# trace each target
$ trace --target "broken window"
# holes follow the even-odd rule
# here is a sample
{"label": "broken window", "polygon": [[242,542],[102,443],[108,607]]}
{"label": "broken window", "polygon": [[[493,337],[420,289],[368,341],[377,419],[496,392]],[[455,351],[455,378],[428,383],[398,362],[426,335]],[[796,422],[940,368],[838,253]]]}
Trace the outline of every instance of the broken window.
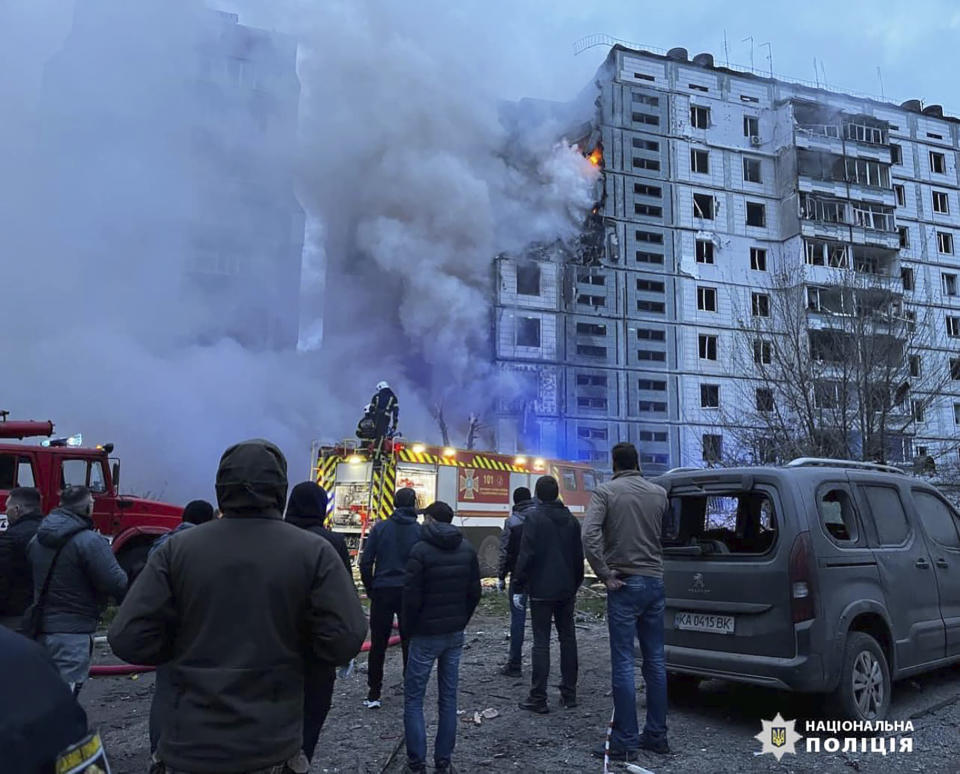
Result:
{"label": "broken window", "polygon": [[951,380],[960,380],[960,358],[950,358],[949,362],[950,372],[950,376]]}
{"label": "broken window", "polygon": [[774,410],[774,402],[773,391],[768,388],[757,388],[755,393],[756,403],[756,410],[759,412],[770,412]]}
{"label": "broken window", "polygon": [[909,247],[909,230],[907,226],[902,226],[897,228],[899,240],[899,245],[901,248],[905,248]]}
{"label": "broken window", "polygon": [[743,178],[745,182],[762,183],[761,162],[758,158],[743,157]]}
{"label": "broken window", "polygon": [[710,123],[710,109],[707,107],[692,105],[690,108],[690,123],[694,128],[707,129]]}
{"label": "broken window", "polygon": [[[731,556],[763,555],[769,553],[777,541],[778,522],[771,496],[760,489],[734,489],[718,494],[711,488],[711,494],[695,494],[673,495],[665,518],[662,538],[665,554],[691,557],[699,561],[729,561]],[[705,441],[703,459],[708,462],[718,462],[722,449],[715,440]]]}
{"label": "broken window", "polygon": [[949,200],[947,192],[936,191],[932,191],[933,211],[937,213],[945,214],[949,214]]}
{"label": "broken window", "polygon": [[750,226],[761,227],[765,227],[765,205],[760,203],[746,202],[746,225]]}
{"label": "broken window", "polygon": [[713,384],[701,384],[700,388],[701,404],[701,408],[719,408],[719,385]]}
{"label": "broken window", "polygon": [[758,117],[745,115],[743,118],[743,133],[745,137],[751,138],[755,137],[759,138],[759,122]]}
{"label": "broken window", "polygon": [[695,218],[714,219],[714,197],[708,194],[693,194],[693,214]]}
{"label": "broken window", "polygon": [[541,291],[540,286],[541,273],[539,265],[535,263],[523,264],[517,266],[517,293],[520,295],[539,296]]}
{"label": "broken window", "polygon": [[576,327],[576,332],[578,335],[605,336],[607,332],[606,325],[602,324],[577,322]]}
{"label": "broken window", "polygon": [[578,344],[576,350],[578,355],[589,357],[605,358],[607,354],[607,348],[602,346]]}
{"label": "broken window", "polygon": [[900,145],[894,144],[890,144],[890,148],[892,164],[897,165],[902,165],[902,149]]}
{"label": "broken window", "polygon": [[841,244],[817,241],[805,241],[806,263],[810,265],[823,266],[828,266],[832,268],[845,268],[847,264],[847,247]]}
{"label": "broken window", "polygon": [[643,361],[666,362],[666,353],[662,351],[647,350],[641,349],[637,351],[637,359]]}
{"label": "broken window", "polygon": [[770,317],[770,298],[768,294],[754,293],[752,295],[752,315],[758,317]]}
{"label": "broken window", "polygon": [[633,123],[656,126],[660,124],[660,120],[658,115],[634,111],[631,116]]}
{"label": "broken window", "polygon": [[666,391],[666,383],[664,380],[638,379],[638,389],[642,391],[647,391],[662,392]]}
{"label": "broken window", "polygon": [[922,374],[922,361],[920,355],[909,355],[909,373],[912,378],[919,378]]}
{"label": "broken window", "polygon": [[696,263],[713,264],[714,262],[714,245],[712,241],[706,240],[696,240]]}
{"label": "broken window", "polygon": [[638,413],[665,413],[667,410],[667,403],[662,401],[638,400]]}
{"label": "broken window", "polygon": [[521,317],[517,319],[516,346],[533,347],[539,347],[541,339],[541,321],[539,318]]}
{"label": "broken window", "polygon": [[646,104],[655,107],[659,106],[659,97],[636,92],[632,92],[632,101],[635,103]]}
{"label": "broken window", "polygon": [[577,386],[607,387],[607,375],[587,374],[579,373],[576,377],[576,382]]}
{"label": "broken window", "polygon": [[651,171],[659,171],[661,167],[659,160],[634,157],[632,161],[634,169],[643,169]]}
{"label": "broken window", "polygon": [[664,257],[662,254],[652,253],[644,251],[637,251],[635,254],[635,258],[637,262],[641,262],[655,264],[664,264]]}
{"label": "broken window", "polygon": [[938,231],[937,233],[938,251],[941,254],[953,254],[953,238],[951,233]]}
{"label": "broken window", "polygon": [[943,293],[947,296],[958,296],[958,291],[957,274],[949,273],[942,273]]}
{"label": "broken window", "polygon": [[945,174],[946,170],[946,162],[945,155],[942,153],[930,151],[929,155],[930,161],[931,173]]}
{"label": "broken window", "polygon": [[821,521],[824,530],[836,543],[856,543],[859,539],[856,514],[849,494],[845,489],[835,488],[823,493],[818,502]]}
{"label": "broken window", "polygon": [[814,384],[814,406],[818,409],[837,409],[841,404],[841,386],[839,383],[830,381],[821,381]]}
{"label": "broken window", "polygon": [[901,267],[901,271],[900,272],[904,291],[914,291],[914,270],[909,267]]}
{"label": "broken window", "polygon": [[664,234],[659,232],[639,231],[639,230],[635,232],[635,237],[636,241],[641,242],[660,244],[663,244],[664,238]]}
{"label": "broken window", "polygon": [[665,331],[658,329],[637,328],[636,334],[638,339],[642,340],[661,341],[665,341]]}
{"label": "broken window", "polygon": [[960,403],[954,403],[953,406],[954,420],[955,424],[960,424]]}
{"label": "broken window", "polygon": [[687,85],[691,90],[695,90],[700,91],[705,93],[709,92],[709,88],[706,86],[691,83]]}
{"label": "broken window", "polygon": [[717,360],[717,336],[708,334],[699,334],[698,338],[699,352],[700,359],[715,361]]}
{"label": "broken window", "polygon": [[662,191],[661,187],[646,184],[634,183],[634,194],[657,198],[662,198]]}
{"label": "broken window", "polygon": [[887,167],[875,161],[862,159],[846,158],[845,163],[846,179],[850,182],[869,187],[877,187],[888,188],[890,183],[889,171]]}
{"label": "broken window", "polygon": [[808,194],[800,197],[801,218],[833,223],[845,223],[845,203],[839,200],[827,199],[820,199]]}
{"label": "broken window", "polygon": [[637,279],[636,286],[638,291],[658,293],[663,293],[665,287],[664,282],[644,279]]}
{"label": "broken window", "polygon": [[632,138],[632,147],[638,149],[659,152],[660,147],[659,142],[636,137]]}
{"label": "broken window", "polygon": [[691,149],[691,171],[695,173],[701,173],[705,174],[709,172],[709,155],[708,151],[697,149]]}
{"label": "broken window", "polygon": [[767,365],[772,363],[772,347],[771,342],[757,339],[753,343],[753,354],[755,363]]}
{"label": "broken window", "polygon": [[767,253],[766,249],[751,247],[750,250],[750,264],[751,270],[760,271],[767,271]]}
{"label": "broken window", "polygon": [[637,308],[638,312],[644,312],[658,314],[665,314],[665,303],[663,302],[650,301],[646,300],[637,300]]}
{"label": "broken window", "polygon": [[703,286],[697,286],[697,306],[698,310],[702,311],[717,312],[717,297],[716,288]]}
{"label": "broken window", "polygon": [[852,207],[855,225],[871,230],[894,231],[895,227],[893,210],[884,206],[866,203],[855,203]]}
{"label": "broken window", "polygon": [[603,286],[606,284],[606,277],[601,274],[593,274],[588,271],[581,271],[577,273],[577,280],[579,283]]}
{"label": "broken window", "polygon": [[608,403],[606,398],[597,397],[577,396],[577,407],[581,409],[606,410]]}
{"label": "broken window", "polygon": [[905,186],[901,184],[894,184],[893,187],[896,196],[897,206],[905,206],[906,202],[905,195]]}
{"label": "broken window", "polygon": [[911,403],[911,411],[914,421],[921,424],[925,419],[925,408],[922,402],[918,400],[913,400]]}
{"label": "broken window", "polygon": [[885,140],[883,129],[879,126],[858,121],[845,122],[845,137],[847,139],[870,144],[882,144]]}
{"label": "broken window", "polygon": [[608,435],[606,429],[600,428],[593,428],[585,426],[578,426],[578,437],[596,440],[607,440]]}
{"label": "broken window", "polygon": [[960,338],[960,317],[954,316],[946,316],[946,325],[947,335],[954,338]]}
{"label": "broken window", "polygon": [[722,435],[716,434],[702,434],[702,460],[709,463],[715,463],[720,461],[722,457]]}
{"label": "broken window", "polygon": [[635,203],[634,206],[635,214],[643,216],[661,218],[663,212],[662,207],[639,203]]}

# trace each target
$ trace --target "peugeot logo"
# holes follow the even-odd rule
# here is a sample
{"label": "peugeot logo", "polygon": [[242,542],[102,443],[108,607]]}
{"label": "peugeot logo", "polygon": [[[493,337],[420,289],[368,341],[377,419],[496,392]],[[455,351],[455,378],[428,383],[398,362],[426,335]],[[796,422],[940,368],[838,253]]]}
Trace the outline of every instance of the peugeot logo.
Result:
{"label": "peugeot logo", "polygon": [[707,591],[702,573],[694,573],[692,580],[692,586],[687,590],[692,593],[706,593]]}

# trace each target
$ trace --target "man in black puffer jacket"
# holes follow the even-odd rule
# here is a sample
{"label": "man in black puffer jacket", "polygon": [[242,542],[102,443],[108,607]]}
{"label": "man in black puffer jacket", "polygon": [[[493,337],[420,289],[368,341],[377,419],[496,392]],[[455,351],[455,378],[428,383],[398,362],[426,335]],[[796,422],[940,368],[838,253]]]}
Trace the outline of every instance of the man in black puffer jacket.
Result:
{"label": "man in black puffer jacket", "polygon": [[481,595],[480,572],[476,552],[452,523],[453,512],[447,503],[435,502],[425,510],[426,521],[421,531],[421,540],[412,549],[406,569],[407,578],[403,591],[403,617],[410,639],[410,649],[404,684],[404,722],[409,771],[426,771],[426,735],[423,711],[423,699],[431,670],[436,661],[438,680],[438,727],[434,751],[435,770],[441,774],[452,772],[450,761],[456,740],[458,671],[464,640],[464,630],[479,602]]}
{"label": "man in black puffer jacket", "polygon": [[378,522],[367,537],[359,564],[362,583],[370,601],[370,634],[371,646],[368,659],[368,695],[363,705],[370,709],[380,708],[384,663],[395,614],[398,619],[404,670],[408,659],[408,638],[401,607],[406,565],[412,548],[420,538],[420,526],[417,520],[416,493],[412,488],[404,488],[397,491],[394,499],[395,511],[388,519]]}
{"label": "man in black puffer jacket", "polygon": [[584,556],[579,522],[559,499],[559,484],[551,475],[538,478],[535,490],[538,506],[527,514],[522,534],[520,551],[514,572],[515,595],[511,603],[519,607],[521,594],[527,594],[530,601],[533,635],[531,690],[528,699],[520,704],[520,708],[542,714],[548,712],[546,689],[550,666],[550,639],[551,621],[555,622],[560,646],[561,683],[561,705],[571,709],[577,705],[576,692],[578,672],[578,658],[574,619],[575,597],[584,577]]}
{"label": "man in black puffer jacket", "polygon": [[31,565],[27,553],[27,547],[35,535],[44,516],[42,509],[40,492],[36,489],[23,487],[11,490],[7,498],[6,507],[8,526],[6,532],[0,532],[0,623],[14,629],[19,629],[24,611],[32,602],[34,594]]}
{"label": "man in black puffer jacket", "polygon": [[[312,762],[320,732],[331,707],[336,674],[334,665],[307,658],[305,662],[304,689],[303,754]],[[328,498],[325,490],[312,480],[295,485],[291,492],[284,519],[289,523],[324,538],[335,548],[348,573],[352,572],[348,549],[344,537],[325,528],[324,523],[326,519]]]}

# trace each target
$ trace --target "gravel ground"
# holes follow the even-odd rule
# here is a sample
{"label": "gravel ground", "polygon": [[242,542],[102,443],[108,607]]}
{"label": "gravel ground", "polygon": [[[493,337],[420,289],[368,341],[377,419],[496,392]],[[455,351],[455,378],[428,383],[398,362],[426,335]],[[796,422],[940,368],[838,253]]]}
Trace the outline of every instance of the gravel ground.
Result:
{"label": "gravel ground", "polygon": [[[895,685],[890,719],[914,719],[913,752],[884,756],[874,753],[806,753],[801,742],[796,756],[787,753],[779,764],[771,755],[756,756],[761,746],[753,737],[761,731],[761,722],[780,712],[785,719],[830,719],[829,711],[811,698],[711,680],[695,691],[670,696],[669,735],[673,753],[667,757],[643,752],[636,764],[654,773],[739,774],[743,772],[948,772],[960,774],[960,668],[953,667]],[[504,596],[487,594],[469,629],[461,666],[460,695],[461,720],[454,761],[460,772],[602,772],[602,763],[591,757],[590,748],[603,741],[611,710],[606,626],[599,617],[603,601],[587,597],[581,601],[577,627],[580,662],[579,707],[570,710],[560,709],[556,690],[550,692],[551,713],[544,716],[527,714],[516,706],[526,693],[529,670],[529,629],[523,681],[501,677],[497,667],[505,659],[508,623]],[[366,711],[361,704],[366,692],[366,660],[359,659],[354,675],[337,683],[333,708],[323,731],[312,772],[400,773],[405,756],[402,741],[401,657],[397,648],[387,656],[383,709]],[[92,721],[102,729],[114,770],[122,774],[147,771],[147,721],[154,676],[93,679],[81,695]],[[428,728],[428,758],[432,757],[436,696],[433,680],[425,703]],[[491,708],[499,714],[477,726],[473,714]],[[553,647],[551,686],[558,681],[558,651]],[[96,661],[111,662],[110,652],[100,649]]]}

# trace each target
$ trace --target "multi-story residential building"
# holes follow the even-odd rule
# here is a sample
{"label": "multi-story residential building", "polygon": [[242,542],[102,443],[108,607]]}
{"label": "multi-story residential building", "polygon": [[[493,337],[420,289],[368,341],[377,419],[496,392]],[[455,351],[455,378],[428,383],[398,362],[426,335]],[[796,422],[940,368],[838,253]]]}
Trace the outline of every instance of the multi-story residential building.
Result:
{"label": "multi-story residential building", "polygon": [[71,32],[47,66],[42,93],[40,156],[49,161],[51,227],[63,236],[60,248],[78,256],[74,264],[112,275],[113,284],[130,283],[146,308],[151,297],[169,306],[157,321],[185,340],[206,343],[229,337],[251,348],[294,348],[298,340],[300,279],[305,217],[294,191],[300,85],[296,70],[297,42],[291,37],[239,24],[239,16],[196,6],[149,0],[132,5],[122,0],[77,0]]}
{"label": "multi-story residential building", "polygon": [[[597,114],[580,147],[587,153],[602,149],[603,191],[589,226],[596,235],[594,256],[556,248],[496,258],[495,359],[502,372],[518,376],[521,398],[499,404],[498,432],[500,447],[603,462],[613,442],[635,442],[647,471],[763,456],[744,447],[736,416],[771,410],[771,394],[751,362],[738,354],[772,314],[779,282],[786,278],[800,289],[812,352],[844,316],[873,302],[881,313],[928,329],[900,344],[910,348],[910,374],[918,390],[920,372],[945,375],[914,406],[908,431],[887,434],[883,458],[893,461],[950,453],[955,459],[960,422],[960,264],[954,245],[960,226],[960,121],[914,100],[897,105],[719,67],[707,53],[690,59],[683,48],[661,55],[614,46],[597,75]],[[764,342],[757,340],[756,359],[768,358]]]}

